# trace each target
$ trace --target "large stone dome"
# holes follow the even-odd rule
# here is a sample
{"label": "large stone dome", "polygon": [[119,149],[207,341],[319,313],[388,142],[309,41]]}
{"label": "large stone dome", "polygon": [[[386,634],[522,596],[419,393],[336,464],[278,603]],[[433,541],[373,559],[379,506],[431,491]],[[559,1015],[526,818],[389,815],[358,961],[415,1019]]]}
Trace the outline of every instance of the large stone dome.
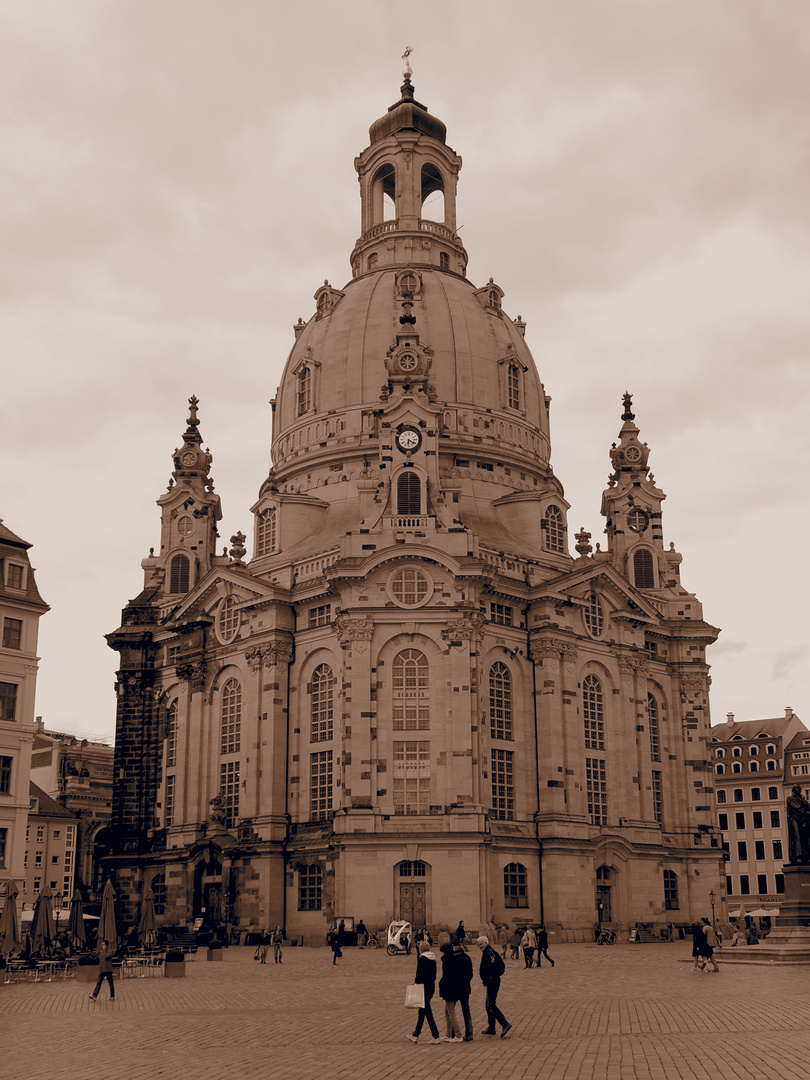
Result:
{"label": "large stone dome", "polygon": [[[350,282],[342,293],[325,286],[318,295],[324,298],[323,309],[300,331],[285,368],[276,399],[273,454],[277,479],[292,477],[309,459],[308,446],[319,456],[321,439],[305,435],[315,422],[330,420],[331,435],[346,449],[347,439],[363,451],[372,448],[358,442],[363,434],[362,412],[380,407],[381,389],[389,376],[385,358],[397,340],[408,333],[431,353],[427,379],[430,397],[453,411],[445,420],[449,438],[459,409],[466,413],[470,437],[477,417],[486,426],[475,431],[476,444],[483,451],[509,441],[512,453],[527,453],[533,466],[548,461],[550,450],[548,417],[544,392],[521,328],[500,310],[500,290],[491,283],[479,291],[459,275],[418,265],[409,267],[392,267],[367,274]],[[415,323],[402,325],[403,303],[399,281],[406,272],[418,283],[411,306]],[[509,365],[520,367],[521,383],[509,408],[507,382]],[[301,396],[302,371],[311,371],[312,408],[302,408]]]}

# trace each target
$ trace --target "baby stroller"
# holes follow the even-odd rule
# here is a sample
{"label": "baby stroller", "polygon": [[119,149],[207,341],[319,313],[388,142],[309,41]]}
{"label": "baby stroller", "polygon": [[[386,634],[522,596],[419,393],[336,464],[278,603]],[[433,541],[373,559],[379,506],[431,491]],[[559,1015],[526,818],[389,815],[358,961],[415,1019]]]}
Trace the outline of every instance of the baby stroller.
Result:
{"label": "baby stroller", "polygon": [[400,955],[405,955],[409,950],[409,946],[411,931],[411,924],[406,921],[398,921],[394,920],[389,925],[387,935],[388,941],[387,948],[387,952],[389,956]]}

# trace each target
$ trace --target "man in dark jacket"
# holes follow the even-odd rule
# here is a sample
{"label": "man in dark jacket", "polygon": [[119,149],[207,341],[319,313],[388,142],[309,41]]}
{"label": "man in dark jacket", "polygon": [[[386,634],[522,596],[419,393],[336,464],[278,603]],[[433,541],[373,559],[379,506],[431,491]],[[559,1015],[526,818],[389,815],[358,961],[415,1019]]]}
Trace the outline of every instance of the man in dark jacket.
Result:
{"label": "man in dark jacket", "polygon": [[496,950],[491,947],[486,936],[478,936],[477,944],[482,953],[479,974],[486,991],[485,1007],[487,1016],[487,1026],[481,1033],[485,1035],[496,1035],[496,1023],[500,1023],[502,1028],[501,1034],[502,1038],[506,1036],[511,1026],[497,1005],[497,997],[499,990],[501,976],[505,969],[504,962]]}
{"label": "man in dark jacket", "polygon": [[439,988],[441,997],[445,1000],[445,1007],[448,1035],[443,1041],[452,1041],[451,1030],[458,1036],[458,1029],[455,1017],[455,1002],[460,1003],[465,1027],[464,1041],[473,1041],[472,1023],[469,1002],[473,972],[472,961],[459,944],[455,935],[451,935],[450,948],[442,946],[443,957],[442,962],[442,977]]}

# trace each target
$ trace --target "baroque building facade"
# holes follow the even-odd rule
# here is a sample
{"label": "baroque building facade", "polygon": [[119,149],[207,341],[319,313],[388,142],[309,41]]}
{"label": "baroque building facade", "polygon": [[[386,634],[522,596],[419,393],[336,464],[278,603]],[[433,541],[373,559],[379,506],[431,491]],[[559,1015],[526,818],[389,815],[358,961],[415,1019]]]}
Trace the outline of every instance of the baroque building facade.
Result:
{"label": "baroque building facade", "polygon": [[[549,400],[527,345],[523,320],[508,317],[495,280],[476,288],[466,277],[467,255],[456,228],[456,195],[461,159],[447,144],[445,125],[416,100],[407,75],[399,99],[370,129],[370,143],[355,161],[360,186],[361,234],[351,255],[352,278],[342,289],[320,286],[311,319],[300,320],[273,407],[272,467],[254,503],[251,551],[239,533],[226,554],[215,553],[220,509],[194,399],[167,491],[160,497],[161,543],[144,561],[145,585],[107,641],[120,655],[110,870],[133,917],[147,886],[158,896],[166,922],[247,928],[281,923],[305,940],[321,940],[331,920],[361,918],[374,927],[397,917],[432,926],[544,920],[574,937],[589,935],[597,921],[615,926],[692,920],[705,911],[710,890],[721,891],[721,852],[713,828],[712,772],[706,761],[709,720],[707,647],[718,635],[680,580],[681,555],[663,545],[662,492],[655,484],[627,394],[603,502],[608,546],[594,551],[583,531],[570,551],[567,502],[550,462]],[[422,217],[428,195],[440,212]]]}

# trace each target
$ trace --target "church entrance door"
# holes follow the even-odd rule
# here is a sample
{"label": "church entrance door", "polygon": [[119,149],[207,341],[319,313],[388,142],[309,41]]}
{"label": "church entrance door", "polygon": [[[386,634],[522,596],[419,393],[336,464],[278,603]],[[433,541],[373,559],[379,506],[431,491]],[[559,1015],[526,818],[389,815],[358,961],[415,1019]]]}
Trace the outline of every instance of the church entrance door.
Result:
{"label": "church entrance door", "polygon": [[425,927],[426,899],[426,888],[425,884],[400,883],[400,919],[411,923],[413,928],[421,928]]}

